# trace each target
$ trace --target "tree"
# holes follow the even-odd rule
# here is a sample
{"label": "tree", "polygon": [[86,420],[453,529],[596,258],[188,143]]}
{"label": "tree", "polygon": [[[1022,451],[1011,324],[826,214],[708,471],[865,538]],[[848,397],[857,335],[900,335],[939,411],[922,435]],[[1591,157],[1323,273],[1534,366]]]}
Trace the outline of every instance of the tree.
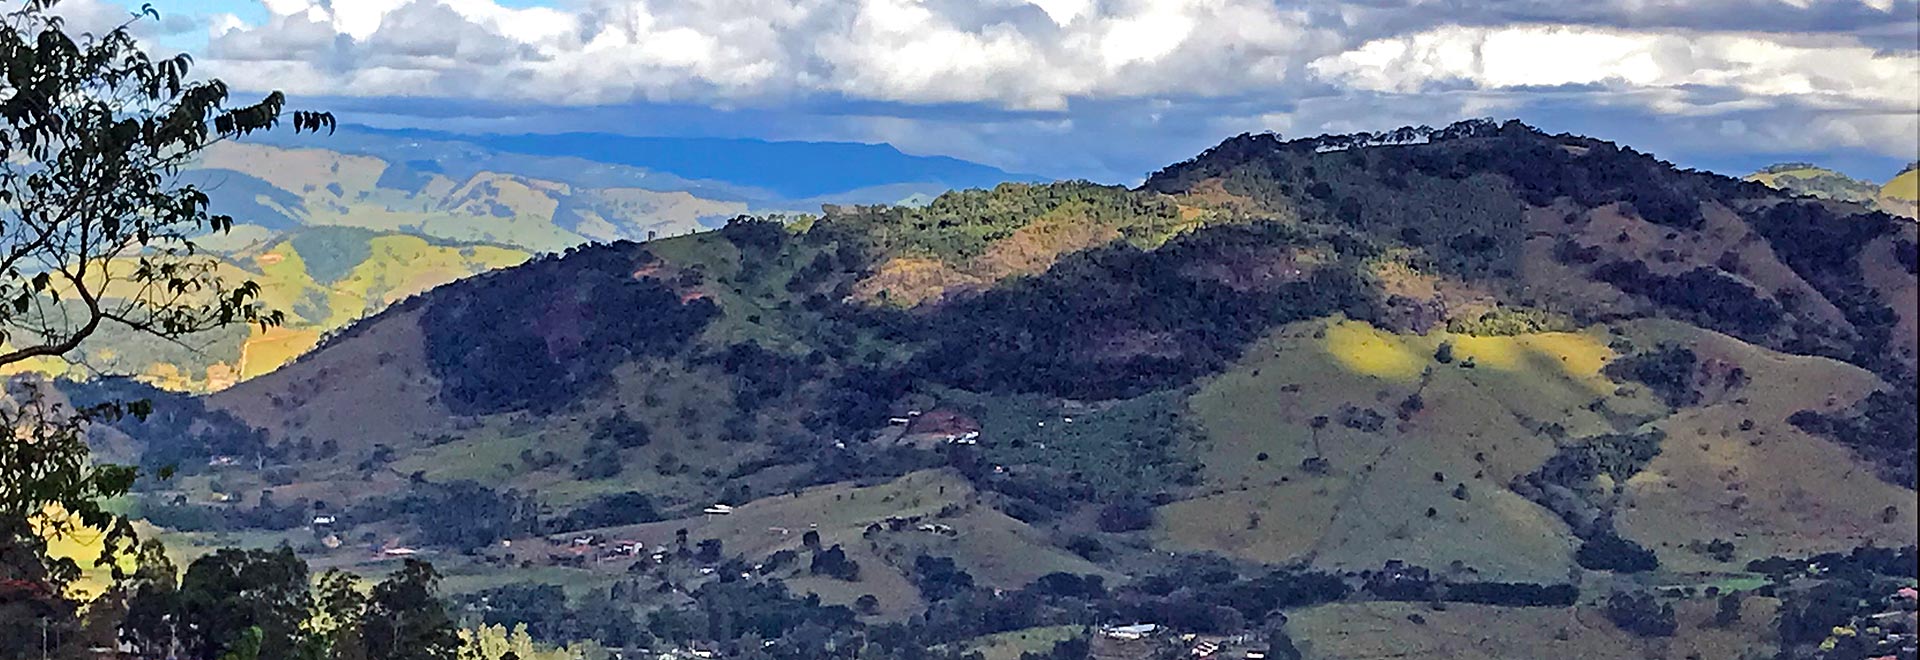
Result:
{"label": "tree", "polygon": [[373,660],[454,660],[461,645],[453,621],[438,596],[439,574],[427,563],[408,558],[402,568],[374,587],[367,608],[362,630],[369,658]]}
{"label": "tree", "polygon": [[361,628],[367,611],[367,598],[362,592],[360,579],[355,575],[334,569],[327,572],[316,582],[311,615],[306,621],[304,630],[306,660],[365,660],[369,657]]}
{"label": "tree", "polygon": [[[207,192],[176,180],[181,168],[209,145],[278,126],[290,113],[295,133],[334,128],[331,114],[285,110],[285,97],[277,91],[250,105],[230,108],[228,88],[218,80],[188,81],[191,57],[153,58],[135,42],[130,28],[151,9],[102,34],[69,35],[64,22],[50,12],[59,0],[24,0],[0,16],[0,210],[0,366],[69,355],[106,325],[174,341],[234,322],[278,323],[282,316],[258,305],[259,286],[223,278],[215,258],[197,253],[194,238],[231,229],[233,218],[209,213]],[[101,564],[122,572],[108,558],[134,552],[135,538],[128,521],[102,508],[101,503],[128,490],[136,477],[132,468],[90,463],[83,431],[89,423],[128,412],[145,413],[144,406],[108,404],[78,410],[62,405],[38,386],[13,392],[0,410],[0,423],[12,431],[0,440],[0,539],[63,535],[85,526],[105,533]],[[37,567],[0,566],[0,578],[31,577],[43,591],[58,594],[80,571],[74,561],[50,558],[42,547],[9,556],[9,563],[38,563]]]}
{"label": "tree", "polygon": [[1655,570],[1659,565],[1657,557],[1652,551],[1631,540],[1623,538],[1609,530],[1593,535],[1585,540],[1576,551],[1575,559],[1580,566],[1593,570],[1606,570],[1627,573],[1634,573]]}
{"label": "tree", "polygon": [[306,565],[284,545],[276,550],[223,549],[192,562],[180,584],[178,608],[173,615],[179,623],[174,629],[189,657],[214,658],[236,651],[256,650],[259,658],[292,658],[298,643],[301,624],[309,614],[308,574]]}
{"label": "tree", "polygon": [[1152,508],[1146,501],[1135,498],[1128,498],[1111,503],[1101,509],[1096,522],[1099,529],[1104,532],[1117,533],[1141,530],[1152,526],[1154,519]]}
{"label": "tree", "polygon": [[1620,629],[1640,637],[1664,637],[1673,635],[1678,627],[1672,605],[1660,603],[1652,594],[1633,592],[1615,592],[1609,596],[1604,610],[1607,617]]}
{"label": "tree", "polygon": [[1716,626],[1723,627],[1728,627],[1740,620],[1742,605],[1742,594],[1737,591],[1726,593],[1719,597],[1713,621]]}
{"label": "tree", "polygon": [[141,544],[134,575],[119,586],[127,593],[127,609],[121,624],[121,638],[141,654],[163,657],[173,652],[177,644],[176,614],[180,609],[180,597],[175,568],[160,542],[150,539]]}

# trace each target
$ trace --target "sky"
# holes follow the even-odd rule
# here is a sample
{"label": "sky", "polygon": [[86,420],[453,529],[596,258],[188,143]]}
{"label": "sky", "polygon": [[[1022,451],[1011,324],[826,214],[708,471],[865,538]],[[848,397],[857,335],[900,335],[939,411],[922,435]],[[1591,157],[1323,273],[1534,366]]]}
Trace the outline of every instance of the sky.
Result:
{"label": "sky", "polygon": [[[1738,174],[1782,160],[1810,160],[1883,181],[1920,152],[1920,0],[831,0],[151,0],[162,17],[136,25],[146,42],[194,54],[197,74],[218,77],[240,90],[284,90],[296,105],[332,110],[344,123],[502,133],[601,131],[645,135],[887,142],[909,153],[952,156],[1040,176],[1129,183],[1240,132],[1274,131],[1288,137],[1444,123],[1471,117],[1518,118],[1536,126],[1615,140],[1687,166]],[[71,25],[103,25],[122,18],[143,0],[63,0]]]}

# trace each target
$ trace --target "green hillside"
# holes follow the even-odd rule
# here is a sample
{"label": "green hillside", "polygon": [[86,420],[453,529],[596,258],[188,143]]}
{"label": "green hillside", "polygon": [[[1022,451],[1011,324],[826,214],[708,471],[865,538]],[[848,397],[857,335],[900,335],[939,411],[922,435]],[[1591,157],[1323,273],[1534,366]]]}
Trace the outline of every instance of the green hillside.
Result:
{"label": "green hillside", "polygon": [[[714,231],[585,247],[405,296],[392,241],[376,237],[366,249],[303,249],[297,238],[256,254],[262,278],[290,269],[321,285],[278,295],[308,322],[343,323],[376,297],[389,305],[286,365],[200,399],[151,394],[187,412],[162,420],[115,424],[115,439],[144,463],[180,465],[173,480],[143,483],[133,505],[182,544],[224,538],[292,545],[311,565],[380,574],[398,547],[428,555],[475,617],[524,621],[547,642],[571,642],[583,612],[612,621],[593,635],[818,657],[828,646],[895,658],[933,647],[1010,657],[1056,644],[1110,658],[1185,652],[1177,635],[1118,641],[1083,629],[1150,621],[1236,649],[1295,649],[1304,657],[1368,657],[1401,647],[1436,657],[1725,657],[1812,649],[1864,611],[1821,609],[1826,597],[1878,597],[1915,576],[1914,322],[1915,225],[1856,205],[1793,197],[1765,186],[1689,171],[1608,142],[1477,120],[1444,128],[1302,139],[1239,135],[1130,189],[1071,182],[950,193],[919,207],[830,207],[817,219],[737,219]],[[426,243],[452,269],[513,254]],[[1503,647],[1462,640],[1497,625]],[[78,399],[114,394],[71,383]],[[1729,596],[1741,616],[1718,620]]]}
{"label": "green hillside", "polygon": [[234,246],[220,257],[222,267],[236,279],[260,283],[264,303],[287,314],[287,323],[271,328],[232,326],[185,343],[170,342],[132,331],[110,328],[84,346],[73,363],[44,361],[13,365],[17,370],[88,379],[96,374],[134,375],[151,384],[179,391],[213,391],[272,371],[311,349],[324,334],[381,311],[394,302],[423,293],[446,282],[523,262],[531,255],[522,249],[486,244],[460,243],[411,235],[344,227],[315,227],[268,234],[249,244]]}

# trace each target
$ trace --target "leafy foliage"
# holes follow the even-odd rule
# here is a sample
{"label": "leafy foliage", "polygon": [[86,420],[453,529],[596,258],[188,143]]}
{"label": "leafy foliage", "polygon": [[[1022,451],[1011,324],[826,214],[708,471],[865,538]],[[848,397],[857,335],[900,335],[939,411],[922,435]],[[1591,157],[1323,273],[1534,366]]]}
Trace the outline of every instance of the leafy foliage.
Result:
{"label": "leafy foliage", "polygon": [[1611,532],[1592,535],[1585,539],[1576,552],[1575,559],[1582,567],[1594,570],[1605,570],[1625,573],[1650,572],[1658,567],[1658,559],[1651,550]]}
{"label": "leafy foliage", "polygon": [[498,491],[473,481],[457,481],[444,484],[417,482],[411,490],[398,497],[365,501],[354,506],[346,514],[353,519],[364,521],[403,519],[420,532],[420,541],[425,544],[463,549],[472,549],[491,544],[503,538],[532,533],[539,529],[538,504],[528,496],[512,489]]}
{"label": "leafy foliage", "polygon": [[1533,308],[1501,306],[1493,309],[1472,320],[1457,319],[1448,323],[1447,332],[1480,336],[1507,336],[1551,332],[1566,332],[1576,330],[1578,326],[1571,319],[1559,314]]}

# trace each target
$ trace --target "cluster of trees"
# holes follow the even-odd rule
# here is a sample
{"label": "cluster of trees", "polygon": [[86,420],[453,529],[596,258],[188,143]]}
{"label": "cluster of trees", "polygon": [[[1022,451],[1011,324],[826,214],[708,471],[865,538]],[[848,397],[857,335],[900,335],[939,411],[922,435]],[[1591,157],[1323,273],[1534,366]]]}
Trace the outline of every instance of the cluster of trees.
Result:
{"label": "cluster of trees", "polygon": [[1448,322],[1447,330],[1452,333],[1480,336],[1506,336],[1552,332],[1566,332],[1577,330],[1578,326],[1572,319],[1564,315],[1532,307],[1498,306],[1474,319],[1456,319]]}
{"label": "cluster of trees", "polygon": [[913,560],[909,576],[924,598],[930,601],[938,601],[945,600],[969,591],[975,588],[974,578],[966,571],[958,567],[952,558],[919,554]]}
{"label": "cluster of trees", "polygon": [[556,645],[588,640],[610,647],[651,646],[656,640],[646,626],[634,617],[629,603],[620,598],[621,583],[610,589],[597,590],[577,603],[571,601],[560,587],[552,584],[516,583],[460,595],[451,600],[460,610],[477,614],[484,626],[521,627],[531,639]]}
{"label": "cluster of trees", "polygon": [[570,531],[653,522],[664,519],[652,498],[646,494],[634,491],[625,492],[600,496],[581,505],[557,520],[549,520],[544,526],[546,533]]}
{"label": "cluster of trees", "polygon": [[897,206],[832,209],[820,224],[836,226],[839,231],[861,234],[882,254],[925,254],[954,264],[981,255],[990,243],[1011,236],[1014,232],[1048,214],[1071,213],[1076,223],[1147,229],[1175,225],[1180,217],[1176,205],[1162,197],[1137,193],[1118,186],[1105,186],[1083,181],[1069,181],[1044,184],[1003,183],[990,190],[967,190],[945,193],[923,207]]}
{"label": "cluster of trees", "polygon": [[1607,600],[1604,611],[1607,617],[1620,629],[1641,637],[1671,637],[1677,631],[1677,622],[1674,609],[1670,603],[1664,603],[1653,594],[1635,591],[1615,591]]}
{"label": "cluster of trees", "polygon": [[[1920,559],[1913,545],[1899,548],[1863,546],[1847,552],[1830,552],[1802,558],[1770,557],[1748,563],[1747,570],[1768,575],[1772,582],[1764,591],[1782,600],[1776,624],[1783,658],[1863,658],[1887,654],[1891,651],[1873,647],[1872,640],[1862,636],[1833,635],[1836,627],[1868,628],[1865,618],[1887,607],[1886,596],[1920,577]],[[1835,643],[1831,649],[1821,647],[1831,637]]]}
{"label": "cluster of trees", "polygon": [[1130,531],[1151,525],[1151,507],[1166,503],[1169,491],[1198,483],[1195,437],[1179,392],[1163,392],[1109,403],[1096,413],[1074,416],[1072,424],[1064,423],[1058,402],[1035,395],[961,395],[948,400],[982,424],[982,429],[993,441],[977,445],[949,445],[941,448],[940,461],[969,479],[978,489],[999,493],[998,508],[1026,522],[1043,522],[1070,515],[1086,507],[1101,507],[1097,523],[1108,531]]}
{"label": "cluster of trees", "polygon": [[1754,230],[1763,237],[1778,257],[1843,313],[1854,332],[1841,338],[1846,350],[1837,356],[1891,378],[1898,378],[1905,370],[1889,349],[1897,315],[1868,284],[1859,262],[1867,244],[1912,223],[1881,212],[1850,214],[1840,213],[1819,202],[1797,201],[1777,204],[1744,215]]}
{"label": "cluster of trees", "polygon": [[645,446],[652,443],[651,428],[623,410],[594,420],[580,460],[571,469],[577,479],[602,479],[617,476],[624,468],[621,451]]}
{"label": "cluster of trees", "polygon": [[1658,428],[1638,433],[1597,435],[1566,444],[1533,473],[1516,478],[1511,486],[1514,491],[1558,514],[1582,542],[1575,555],[1576,563],[1593,570],[1607,570],[1630,573],[1650,571],[1658,568],[1658,559],[1652,551],[1618,534],[1613,523],[1614,493],[1596,485],[1596,478],[1604,474],[1614,483],[1623,483],[1637,473],[1658,454],[1666,434]]}
{"label": "cluster of trees", "polygon": [[843,548],[836,544],[824,549],[815,549],[808,570],[812,575],[822,575],[849,582],[859,580],[861,567],[857,562],[847,557]]}
{"label": "cluster of trees", "polygon": [[[157,475],[163,468],[182,476],[204,473],[209,470],[209,460],[216,456],[243,458],[249,461],[280,460],[284,448],[269,446],[265,432],[248,425],[227,411],[209,408],[203,399],[163,390],[123,376],[79,381],[61,381],[58,386],[76,408],[89,408],[116,402],[142,401],[150,410],[142,416],[123,416],[106,424],[135,440],[141,450],[138,466],[149,475]],[[157,485],[143,482],[142,487]]]}
{"label": "cluster of trees", "polygon": [[977,391],[1039,392],[1080,399],[1124,398],[1183,384],[1202,374],[1216,372],[1272,325],[1341,312],[1356,318],[1375,318],[1376,300],[1348,262],[1316,268],[1297,278],[1252,289],[1210,275],[1206,267],[1240,254],[1282,247],[1333,248],[1277,223],[1212,227],[1178,237],[1152,252],[1116,244],[1068,255],[1043,275],[1011,281],[982,294],[946,304],[921,317],[911,333],[921,346],[912,369],[946,385]]}
{"label": "cluster of trees", "polygon": [[1910,389],[1905,392],[1876,391],[1849,410],[1829,414],[1811,410],[1799,411],[1788,417],[1788,422],[1809,433],[1826,438],[1849,447],[1880,468],[1878,472],[1884,479],[1911,489],[1920,483],[1916,466],[1920,459],[1920,402],[1916,402]]}
{"label": "cluster of trees", "polygon": [[651,634],[663,641],[684,646],[714,647],[726,657],[750,657],[782,660],[829,657],[861,647],[862,628],[850,607],[823,605],[816,595],[794,596],[779,579],[760,582],[733,579],[710,582],[693,591],[691,608],[661,610],[648,614],[647,627]]}
{"label": "cluster of trees", "polygon": [[366,590],[356,576],[331,571],[310,585],[307,566],[286,547],[275,550],[220,550],[194,561],[177,581],[163,550],[151,541],[142,551],[136,576],[121,585],[120,600],[94,604],[105,615],[118,604],[120,638],[142,656],[232,660],[263,660],[269,658],[451,660],[461,649],[453,618],[437,595],[439,576],[429,564],[410,560],[385,580]]}
{"label": "cluster of trees", "polygon": [[1351,585],[1340,575],[1311,570],[1279,569],[1247,576],[1229,562],[1214,556],[1183,556],[1169,562],[1166,570],[1146,577],[1113,592],[1106,605],[1121,619],[1158,622],[1194,632],[1232,633],[1260,625],[1284,610],[1338,601],[1354,593]]}
{"label": "cluster of trees", "polygon": [[1655,274],[1641,261],[1612,261],[1596,267],[1591,273],[1594,278],[1612,285],[1628,293],[1644,296],[1656,303],[1678,312],[1680,316],[1700,325],[1751,340],[1762,340],[1778,325],[1784,315],[1781,305],[1738,278],[1704,265],[1674,276]]}
{"label": "cluster of trees", "polygon": [[1645,385],[1670,406],[1678,408],[1696,405],[1701,399],[1701,394],[1696,387],[1695,374],[1698,361],[1693,351],[1683,345],[1665,344],[1652,350],[1624,356],[1606,366],[1603,373],[1615,379],[1635,381]]}
{"label": "cluster of trees", "polygon": [[539,533],[541,526],[539,504],[533,496],[513,489],[497,490],[472,481],[462,480],[442,484],[415,480],[407,492],[395,497],[371,499],[353,505],[344,515],[355,521],[403,520],[420,534],[418,540],[422,544],[469,550],[484,547],[504,538]]}
{"label": "cluster of trees", "polygon": [[604,384],[611,368],[634,357],[676,354],[720,312],[712,302],[703,298],[683,302],[676,288],[653,277],[636,278],[634,274],[654,258],[636,243],[623,242],[571,250],[564,260],[554,257],[540,258],[517,267],[455,282],[437,291],[421,318],[428,365],[442,383],[442,402],[458,414],[476,414],[520,410],[548,410],[570,402]]}
{"label": "cluster of trees", "polygon": [[1319,153],[1377,146],[1406,145],[1498,136],[1503,129],[1503,125],[1489,118],[1475,118],[1456,122],[1438,130],[1426,125],[1406,126],[1383,132],[1361,132],[1349,134],[1329,134],[1283,141],[1277,133],[1244,133],[1226,140],[1194,157],[1163,168],[1150,175],[1144,188],[1167,193],[1188,192],[1194,184],[1206,179],[1229,176],[1232,167],[1241,163],[1267,158],[1282,152]]}
{"label": "cluster of trees", "polygon": [[1462,582],[1436,577],[1428,569],[1391,560],[1381,570],[1362,572],[1363,587],[1368,593],[1385,600],[1425,602],[1461,602],[1513,607],[1568,607],[1578,601],[1579,589],[1571,584],[1545,585],[1521,582]]}
{"label": "cluster of trees", "polygon": [[326,505],[301,498],[282,504],[275,499],[271,490],[261,492],[254,506],[213,506],[188,503],[183,495],[175,495],[170,498],[150,495],[140,498],[139,514],[150,523],[168,529],[192,532],[225,531],[249,529],[286,530],[308,525],[311,515]]}

